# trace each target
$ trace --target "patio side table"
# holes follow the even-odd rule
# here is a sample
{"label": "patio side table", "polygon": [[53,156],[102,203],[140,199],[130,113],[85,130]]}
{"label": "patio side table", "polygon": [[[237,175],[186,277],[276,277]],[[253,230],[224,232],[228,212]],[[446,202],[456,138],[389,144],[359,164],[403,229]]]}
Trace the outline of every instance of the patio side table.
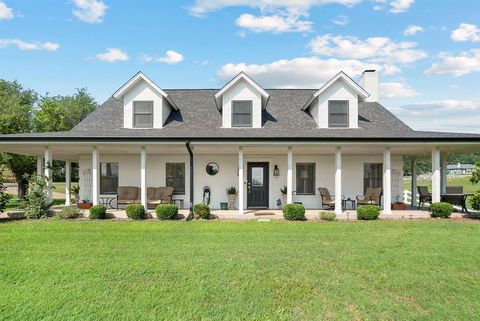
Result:
{"label": "patio side table", "polygon": [[347,205],[349,204],[351,209],[355,210],[356,208],[356,200],[354,199],[349,198],[347,199],[343,199],[342,202],[342,207],[343,209],[347,209]]}

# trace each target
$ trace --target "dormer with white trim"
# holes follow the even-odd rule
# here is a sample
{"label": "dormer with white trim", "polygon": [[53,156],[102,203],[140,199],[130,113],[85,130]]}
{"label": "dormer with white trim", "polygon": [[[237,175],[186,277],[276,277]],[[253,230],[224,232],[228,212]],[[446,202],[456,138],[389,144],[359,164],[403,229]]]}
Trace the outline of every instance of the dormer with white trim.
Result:
{"label": "dormer with white trim", "polygon": [[222,114],[222,127],[227,128],[245,127],[258,128],[262,128],[262,116],[263,112],[266,108],[267,103],[270,96],[267,92],[243,72],[241,72],[216,93],[214,97],[218,109]]}
{"label": "dormer with white trim", "polygon": [[313,94],[304,106],[302,110],[308,110],[316,122],[319,128],[358,128],[358,103],[366,99],[370,94],[343,72],[340,72],[332,78]]}
{"label": "dormer with white trim", "polygon": [[113,94],[113,97],[123,101],[124,128],[146,129],[157,128],[163,128],[164,125],[172,109],[179,110],[172,99],[165,92],[146,76],[141,72],[139,72]]}

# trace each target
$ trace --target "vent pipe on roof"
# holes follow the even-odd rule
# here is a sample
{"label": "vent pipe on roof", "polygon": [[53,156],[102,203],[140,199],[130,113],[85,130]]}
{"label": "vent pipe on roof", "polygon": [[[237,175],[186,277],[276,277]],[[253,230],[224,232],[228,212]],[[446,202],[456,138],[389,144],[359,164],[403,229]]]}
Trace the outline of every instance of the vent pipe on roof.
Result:
{"label": "vent pipe on roof", "polygon": [[370,102],[378,102],[379,100],[379,75],[378,71],[374,70],[365,70],[359,80],[359,84],[371,95],[365,99],[365,101]]}

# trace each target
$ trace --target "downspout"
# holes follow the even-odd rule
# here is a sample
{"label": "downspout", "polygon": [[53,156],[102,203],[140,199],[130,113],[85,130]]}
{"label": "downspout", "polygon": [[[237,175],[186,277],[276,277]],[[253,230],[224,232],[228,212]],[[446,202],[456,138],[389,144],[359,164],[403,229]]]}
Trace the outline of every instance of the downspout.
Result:
{"label": "downspout", "polygon": [[190,197],[189,214],[187,218],[187,220],[189,220],[193,219],[193,215],[194,189],[194,178],[193,153],[190,145],[190,141],[186,141],[186,147],[188,151],[189,155],[190,173]]}

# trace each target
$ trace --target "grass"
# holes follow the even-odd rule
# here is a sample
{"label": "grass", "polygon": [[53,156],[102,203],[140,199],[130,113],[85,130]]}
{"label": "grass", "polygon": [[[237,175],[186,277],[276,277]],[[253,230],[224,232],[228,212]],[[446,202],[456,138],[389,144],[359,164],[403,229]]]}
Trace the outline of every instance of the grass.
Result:
{"label": "grass", "polygon": [[478,296],[480,292],[480,243],[478,239],[480,225],[444,220],[432,221],[396,221],[315,223],[311,222],[288,223],[284,222],[220,222],[36,221],[23,221],[0,224],[0,320],[150,320],[474,320],[480,315]]}
{"label": "grass", "polygon": [[[447,178],[447,186],[464,186],[464,193],[473,193],[480,190],[480,184],[474,184],[470,182],[470,176],[466,177],[451,177]],[[430,192],[432,190],[432,184],[430,178],[418,178],[417,182],[417,186],[428,186]],[[403,188],[411,191],[411,180],[404,180]]]}
{"label": "grass", "polygon": [[[22,209],[21,204],[19,204],[18,199],[16,196],[14,196],[10,198],[11,199],[7,202],[6,209],[6,210],[10,211],[13,210]],[[65,198],[61,199],[54,199],[53,202],[53,206],[60,205],[64,205],[65,203]]]}

